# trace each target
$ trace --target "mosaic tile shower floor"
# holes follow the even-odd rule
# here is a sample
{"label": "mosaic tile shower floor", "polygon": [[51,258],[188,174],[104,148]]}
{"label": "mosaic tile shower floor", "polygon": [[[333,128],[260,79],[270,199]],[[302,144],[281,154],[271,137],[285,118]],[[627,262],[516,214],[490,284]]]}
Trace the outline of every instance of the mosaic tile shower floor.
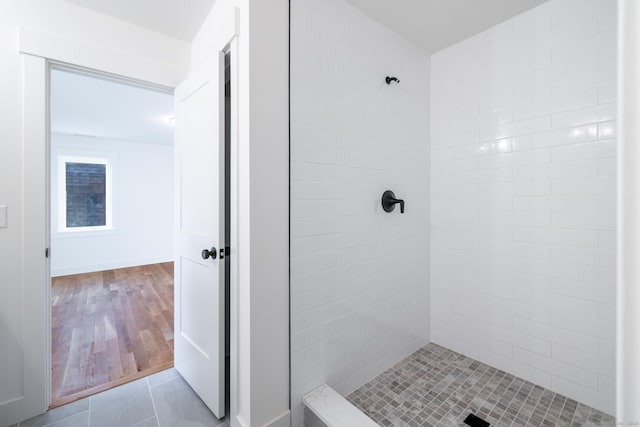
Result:
{"label": "mosaic tile shower floor", "polygon": [[348,400],[381,426],[435,426],[442,427],[461,426],[468,427],[463,422],[469,413],[473,413],[494,426],[563,426],[570,427],[593,426],[615,426],[615,420],[612,416],[495,368],[435,344],[428,344],[405,359],[347,396]]}

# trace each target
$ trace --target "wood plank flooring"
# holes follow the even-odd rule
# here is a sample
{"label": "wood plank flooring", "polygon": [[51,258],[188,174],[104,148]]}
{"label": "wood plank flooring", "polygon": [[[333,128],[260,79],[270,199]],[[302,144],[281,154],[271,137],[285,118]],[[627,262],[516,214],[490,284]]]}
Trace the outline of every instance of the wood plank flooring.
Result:
{"label": "wood plank flooring", "polygon": [[52,278],[52,408],[163,370],[173,366],[173,262]]}

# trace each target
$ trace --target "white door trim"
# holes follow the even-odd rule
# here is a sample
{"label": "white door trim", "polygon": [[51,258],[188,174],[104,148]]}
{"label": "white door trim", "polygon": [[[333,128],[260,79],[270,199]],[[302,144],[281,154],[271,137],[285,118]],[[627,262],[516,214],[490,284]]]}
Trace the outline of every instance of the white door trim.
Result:
{"label": "white door trim", "polygon": [[239,286],[239,254],[238,249],[239,241],[239,170],[239,155],[238,151],[239,143],[239,101],[239,86],[238,57],[239,53],[237,35],[237,24],[239,16],[239,11],[236,7],[235,12],[236,16],[234,36],[230,40],[227,50],[230,54],[231,94],[231,103],[230,107],[231,117],[230,126],[231,142],[229,146],[231,171],[229,175],[231,192],[229,200],[230,205],[229,210],[231,221],[230,243],[232,243],[229,254],[231,262],[229,266],[230,284],[229,296],[230,300],[229,326],[230,332],[229,352],[230,356],[230,366],[229,379],[230,383],[229,404],[229,419],[237,419],[239,395],[239,344],[240,332],[239,325],[240,300],[238,292]]}
{"label": "white door trim", "polygon": [[24,192],[24,237],[23,256],[24,292],[23,307],[24,393],[21,419],[26,419],[44,412],[48,409],[51,399],[51,342],[50,273],[50,258],[45,258],[45,248],[50,248],[50,195],[49,184],[50,180],[49,83],[51,68],[64,69],[102,77],[172,93],[172,88],[138,80],[136,76],[117,76],[105,71],[94,72],[81,64],[67,65],[43,57],[23,54],[24,66],[24,168],[23,172]]}
{"label": "white door trim", "polygon": [[161,62],[153,58],[142,55],[134,55],[59,37],[43,33],[26,28],[19,28],[19,44],[18,49],[20,53],[35,56],[62,63],[71,64],[87,69],[99,70],[103,72],[126,77],[143,82],[147,82],[167,87],[174,88],[184,77],[184,70],[174,63],[168,62]]}
{"label": "white door trim", "polygon": [[23,343],[24,359],[23,363],[24,401],[22,420],[46,411],[49,405],[50,389],[51,344],[49,291],[46,285],[49,272],[49,263],[44,254],[49,242],[48,208],[49,204],[47,184],[49,180],[48,149],[48,71],[45,59],[24,54],[24,124],[23,132],[24,162],[23,166],[24,204],[24,218],[23,275],[24,279],[23,306]]}

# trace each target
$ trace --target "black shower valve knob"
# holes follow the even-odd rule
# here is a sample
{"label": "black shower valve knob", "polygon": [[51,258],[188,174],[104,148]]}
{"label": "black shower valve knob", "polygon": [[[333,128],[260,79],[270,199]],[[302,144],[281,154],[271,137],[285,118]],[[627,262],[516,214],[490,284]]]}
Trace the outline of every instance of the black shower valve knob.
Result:
{"label": "black shower valve knob", "polygon": [[388,190],[383,193],[381,201],[384,212],[391,212],[395,209],[395,205],[398,204],[400,205],[400,213],[404,213],[405,204],[404,200],[396,198],[392,190]]}

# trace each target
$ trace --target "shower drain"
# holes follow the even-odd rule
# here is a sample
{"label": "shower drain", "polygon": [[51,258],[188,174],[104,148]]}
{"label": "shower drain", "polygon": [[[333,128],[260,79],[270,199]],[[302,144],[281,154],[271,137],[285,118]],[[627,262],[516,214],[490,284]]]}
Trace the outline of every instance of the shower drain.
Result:
{"label": "shower drain", "polygon": [[464,423],[472,427],[489,427],[490,423],[480,418],[473,414],[469,414],[464,421]]}

